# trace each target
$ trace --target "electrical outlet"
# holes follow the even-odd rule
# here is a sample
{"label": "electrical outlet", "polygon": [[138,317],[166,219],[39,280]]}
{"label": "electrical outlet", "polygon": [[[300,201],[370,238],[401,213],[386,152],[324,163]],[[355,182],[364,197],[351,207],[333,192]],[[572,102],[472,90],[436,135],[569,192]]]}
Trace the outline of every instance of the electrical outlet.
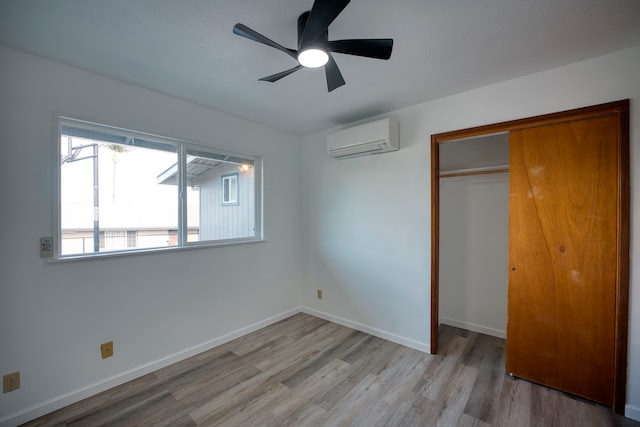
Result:
{"label": "electrical outlet", "polygon": [[111,341],[101,344],[101,354],[103,359],[113,356],[113,341]]}
{"label": "electrical outlet", "polygon": [[17,372],[10,373],[3,376],[3,393],[11,392],[20,388],[20,371],[15,371]]}
{"label": "electrical outlet", "polygon": [[318,289],[317,292],[317,299],[322,300],[323,298],[323,291],[320,289]]}

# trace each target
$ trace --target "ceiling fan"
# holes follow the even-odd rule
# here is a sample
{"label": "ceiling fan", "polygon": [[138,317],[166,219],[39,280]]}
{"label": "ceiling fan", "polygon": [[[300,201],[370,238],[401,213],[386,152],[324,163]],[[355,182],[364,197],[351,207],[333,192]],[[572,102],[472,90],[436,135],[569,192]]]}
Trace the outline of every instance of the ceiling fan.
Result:
{"label": "ceiling fan", "polygon": [[345,8],[351,0],[315,0],[311,10],[302,14],[298,19],[298,46],[297,50],[287,48],[273,41],[242,24],[238,23],[233,27],[233,32],[238,35],[274,48],[283,52],[298,61],[298,65],[290,69],[259,79],[261,81],[275,82],[302,68],[318,68],[324,66],[329,93],[330,92],[346,83],[336,63],[331,54],[333,52],[387,60],[391,55],[393,44],[393,39],[353,39],[328,41],[328,27]]}

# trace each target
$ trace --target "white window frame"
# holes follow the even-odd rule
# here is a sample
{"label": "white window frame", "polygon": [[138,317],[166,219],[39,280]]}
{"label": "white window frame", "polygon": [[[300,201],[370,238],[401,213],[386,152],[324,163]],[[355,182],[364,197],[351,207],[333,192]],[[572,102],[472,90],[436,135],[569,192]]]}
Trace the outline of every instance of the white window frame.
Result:
{"label": "white window frame", "polygon": [[[263,232],[263,158],[260,154],[233,151],[223,148],[127,129],[94,121],[78,118],[71,115],[54,113],[54,166],[53,193],[55,197],[54,202],[54,218],[53,230],[54,240],[52,261],[76,260],[128,255],[140,253],[148,253],[216,246],[264,241]],[[61,202],[61,145],[62,129],[64,125],[101,132],[112,132],[120,136],[145,139],[175,146],[177,150],[178,180],[178,242],[176,246],[149,248],[138,248],[106,252],[62,255]],[[254,235],[249,237],[191,242],[187,241],[188,228],[187,219],[187,199],[185,190],[187,183],[186,160],[188,151],[195,151],[217,155],[242,158],[253,162],[255,184],[254,199]]]}

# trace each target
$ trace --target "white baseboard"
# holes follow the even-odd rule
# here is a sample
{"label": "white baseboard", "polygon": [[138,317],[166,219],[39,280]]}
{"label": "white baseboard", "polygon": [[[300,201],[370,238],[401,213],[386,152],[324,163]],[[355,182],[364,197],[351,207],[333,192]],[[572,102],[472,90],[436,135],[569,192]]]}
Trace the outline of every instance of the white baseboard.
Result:
{"label": "white baseboard", "polygon": [[0,427],[13,427],[47,414],[94,395],[155,371],[226,343],[301,312],[300,307],[276,315],[195,346],[117,375],[66,394],[27,408],[17,413],[10,414],[0,419]]}
{"label": "white baseboard", "polygon": [[464,329],[471,331],[480,333],[505,339],[506,337],[506,331],[475,324],[446,318],[440,318],[440,323]]}
{"label": "white baseboard", "polygon": [[632,419],[636,421],[640,421],[640,407],[628,404],[625,407],[625,417]]}
{"label": "white baseboard", "polygon": [[342,325],[354,329],[385,339],[389,341],[409,347],[426,353],[430,353],[430,344],[424,343],[375,328],[332,315],[321,311],[306,307],[302,307],[302,312],[314,316]]}

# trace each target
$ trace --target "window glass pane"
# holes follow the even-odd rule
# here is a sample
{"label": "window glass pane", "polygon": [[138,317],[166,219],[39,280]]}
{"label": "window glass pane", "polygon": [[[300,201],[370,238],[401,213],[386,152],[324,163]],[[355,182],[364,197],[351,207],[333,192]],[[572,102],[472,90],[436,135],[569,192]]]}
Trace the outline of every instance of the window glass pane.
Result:
{"label": "window glass pane", "polygon": [[223,177],[223,203],[228,203],[230,199],[229,177]]}
{"label": "window glass pane", "polygon": [[60,153],[60,202],[61,256],[67,255],[171,246],[177,244],[171,239],[170,230],[178,229],[178,188],[161,181],[163,174],[177,163],[177,151],[175,145],[122,135],[108,128],[104,130],[92,130],[65,124],[61,128]]}
{"label": "window glass pane", "polygon": [[255,222],[255,183],[254,160],[197,150],[187,150],[187,179],[189,190],[187,194],[187,208],[188,242],[233,239],[256,237]]}

